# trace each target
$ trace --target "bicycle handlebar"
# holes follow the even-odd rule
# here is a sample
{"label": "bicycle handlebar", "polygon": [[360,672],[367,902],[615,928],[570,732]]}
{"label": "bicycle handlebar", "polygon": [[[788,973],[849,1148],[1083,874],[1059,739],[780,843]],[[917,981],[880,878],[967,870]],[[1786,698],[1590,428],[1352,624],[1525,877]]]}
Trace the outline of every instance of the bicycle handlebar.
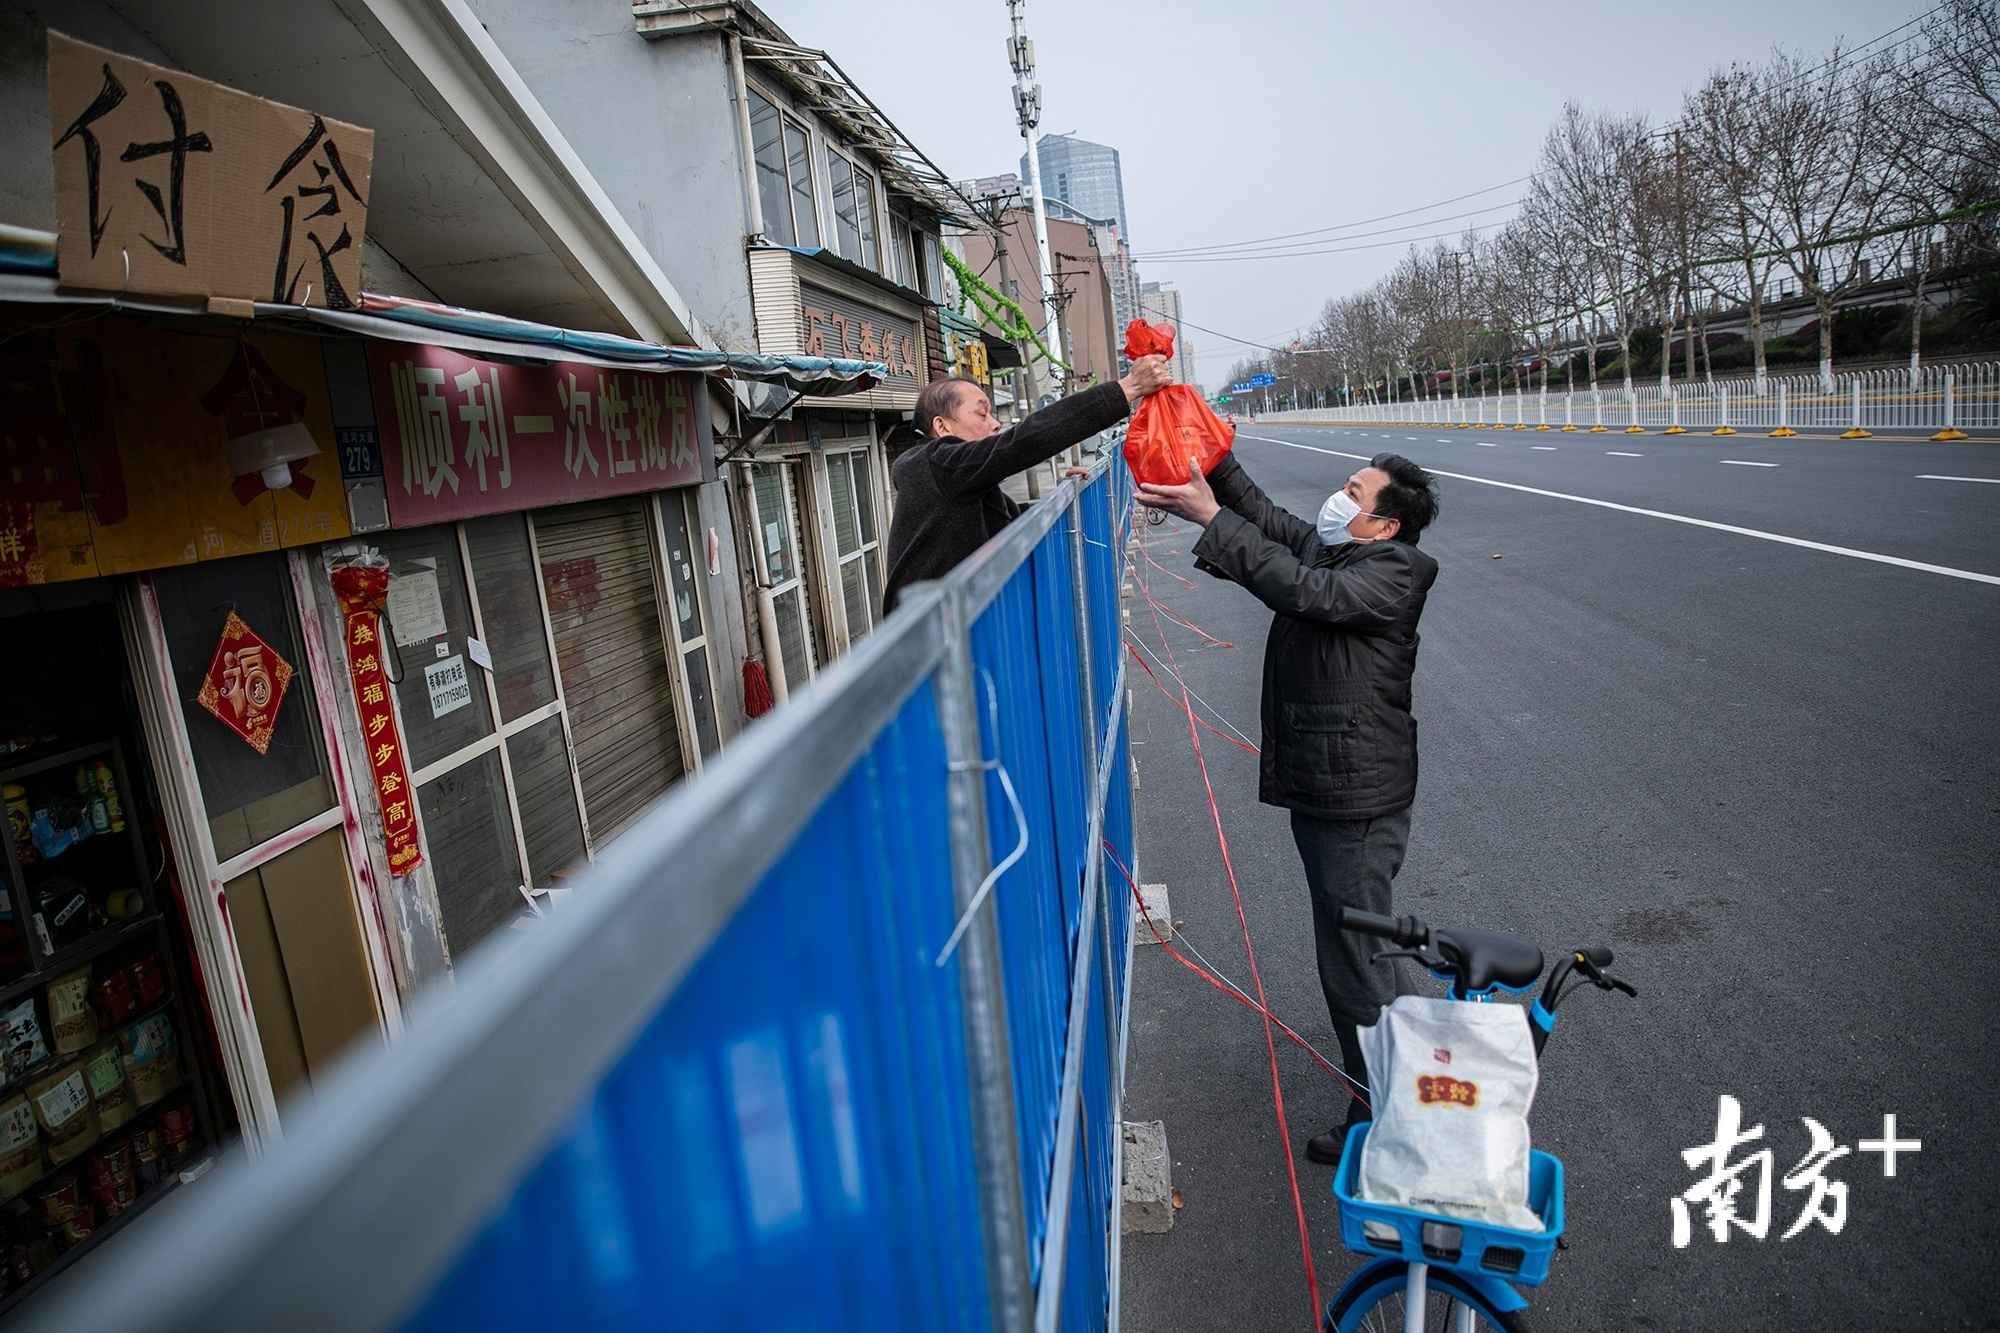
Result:
{"label": "bicycle handlebar", "polygon": [[1341,906],[1337,911],[1337,923],[1340,928],[1387,939],[1405,948],[1419,948],[1429,943],[1429,930],[1419,919],[1408,916],[1390,917]]}

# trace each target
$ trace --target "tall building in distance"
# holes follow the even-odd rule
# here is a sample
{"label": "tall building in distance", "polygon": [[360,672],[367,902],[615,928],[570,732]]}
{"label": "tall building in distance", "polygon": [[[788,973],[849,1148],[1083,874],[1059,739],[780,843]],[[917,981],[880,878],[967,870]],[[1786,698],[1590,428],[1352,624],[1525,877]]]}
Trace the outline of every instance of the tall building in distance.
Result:
{"label": "tall building in distance", "polygon": [[1194,343],[1187,327],[1183,322],[1181,295],[1172,283],[1146,282],[1139,285],[1140,316],[1153,323],[1170,325],[1175,332],[1174,374],[1179,382],[1199,387],[1195,369]]}
{"label": "tall building in distance", "polygon": [[[1128,245],[1132,244],[1119,153],[1115,148],[1066,135],[1043,135],[1039,141],[1039,159],[1044,199],[1059,199],[1091,218],[1114,219],[1121,235]],[[1026,153],[1020,158],[1020,176],[1024,181],[1029,174]]]}

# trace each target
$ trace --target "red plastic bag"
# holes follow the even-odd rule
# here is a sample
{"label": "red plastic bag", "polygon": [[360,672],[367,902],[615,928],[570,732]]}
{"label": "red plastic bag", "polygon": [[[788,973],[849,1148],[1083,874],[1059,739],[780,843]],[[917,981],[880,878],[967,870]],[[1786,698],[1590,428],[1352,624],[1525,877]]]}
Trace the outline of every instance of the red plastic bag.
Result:
{"label": "red plastic bag", "polygon": [[[1135,409],[1124,441],[1124,456],[1138,482],[1173,486],[1189,481],[1189,459],[1206,475],[1233,446],[1234,427],[1218,418],[1193,386],[1176,383],[1143,398]],[[1132,360],[1148,355],[1172,356],[1174,336],[1171,328],[1133,320],[1126,331],[1125,355]]]}

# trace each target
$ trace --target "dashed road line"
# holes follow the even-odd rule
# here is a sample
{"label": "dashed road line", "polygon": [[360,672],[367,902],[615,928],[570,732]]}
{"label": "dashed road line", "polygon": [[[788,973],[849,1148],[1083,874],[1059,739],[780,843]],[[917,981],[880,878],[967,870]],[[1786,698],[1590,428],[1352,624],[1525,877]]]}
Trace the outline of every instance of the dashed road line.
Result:
{"label": "dashed road line", "polygon": [[1557,451],[1557,446],[1538,445],[1534,445],[1529,448],[1538,451]]}
{"label": "dashed road line", "polygon": [[1917,474],[1917,479],[1941,480],[1993,484],[2000,484],[2000,477],[1976,477],[1929,474]]}
{"label": "dashed road line", "polygon": [[1644,457],[1645,455],[1641,453],[1622,451],[1605,451],[1607,456],[1631,457]]}
{"label": "dashed road line", "polygon": [[1767,468],[1777,468],[1780,464],[1759,461],[1736,459],[1721,459],[1720,462],[1726,465],[1749,466]]}

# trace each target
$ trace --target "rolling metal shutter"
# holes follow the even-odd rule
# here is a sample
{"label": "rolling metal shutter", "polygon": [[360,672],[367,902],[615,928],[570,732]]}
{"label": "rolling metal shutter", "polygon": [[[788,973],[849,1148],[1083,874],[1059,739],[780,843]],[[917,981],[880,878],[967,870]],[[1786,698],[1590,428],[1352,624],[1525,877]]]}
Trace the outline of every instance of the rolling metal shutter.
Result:
{"label": "rolling metal shutter", "polygon": [[600,847],[685,773],[686,766],[660,609],[649,499],[634,498],[539,513],[534,518],[541,567],[576,760],[593,842]]}

